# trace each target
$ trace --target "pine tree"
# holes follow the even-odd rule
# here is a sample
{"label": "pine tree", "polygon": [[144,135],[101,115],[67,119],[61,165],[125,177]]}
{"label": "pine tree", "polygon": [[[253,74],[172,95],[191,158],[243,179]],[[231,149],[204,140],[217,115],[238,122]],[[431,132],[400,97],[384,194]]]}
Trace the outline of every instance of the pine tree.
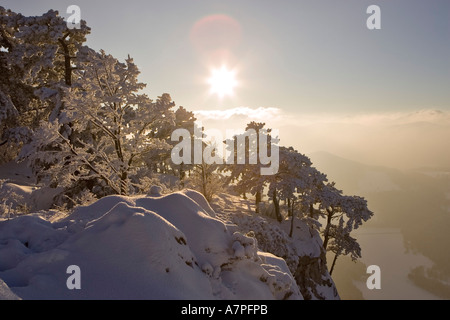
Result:
{"label": "pine tree", "polygon": [[228,180],[229,184],[234,183],[235,188],[239,194],[245,195],[249,193],[255,196],[255,211],[259,212],[259,205],[262,200],[263,191],[267,181],[267,176],[261,174],[261,168],[265,167],[260,160],[260,140],[263,134],[268,144],[267,149],[271,150],[271,143],[278,144],[278,137],[271,137],[271,129],[264,128],[265,123],[258,123],[253,121],[247,124],[247,125],[244,133],[238,134],[225,141],[227,148],[231,155],[233,161],[229,161],[228,164],[224,165],[221,170],[227,172]]}
{"label": "pine tree", "polygon": [[[63,101],[65,106],[59,117],[51,122],[42,122],[25,155],[32,162],[37,160],[45,163],[47,167],[42,173],[56,185],[68,189],[73,188],[84,181],[94,181],[92,188],[102,186],[106,193],[127,194],[133,189],[129,179],[136,171],[144,155],[153,149],[168,147],[165,141],[155,137],[158,129],[166,122],[173,122],[173,105],[170,95],[164,94],[154,102],[144,94],[138,92],[146,86],[137,80],[139,70],[130,57],[123,63],[102,51],[98,53],[88,48],[83,48],[84,60],[78,62],[74,75],[75,80],[71,88],[66,88]],[[42,146],[53,146],[50,150]]]}
{"label": "pine tree", "polygon": [[16,144],[16,155],[19,146],[30,141],[34,129],[38,127],[41,120],[47,120],[52,114],[59,113],[57,109],[61,108],[62,92],[60,87],[70,85],[69,77],[74,69],[71,63],[90,30],[86,25],[85,21],[81,21],[79,29],[68,29],[66,23],[63,18],[59,16],[57,11],[50,10],[41,16],[26,17],[19,13],[0,7],[0,72],[2,76],[0,80],[0,105],[4,111],[0,115],[0,133],[2,140],[6,140],[10,148]]}
{"label": "pine tree", "polygon": [[331,225],[329,232],[329,237],[330,239],[328,247],[328,251],[333,252],[334,256],[332,264],[329,271],[331,276],[333,271],[336,264],[337,258],[341,255],[350,255],[352,261],[356,261],[357,259],[361,258],[361,248],[359,244],[355,238],[351,237],[349,232],[342,227],[344,226],[340,224],[338,225]]}
{"label": "pine tree", "polygon": [[154,152],[145,159],[147,166],[157,171],[158,165],[160,168],[160,172],[166,171],[170,170],[173,175],[179,178],[181,185],[184,185],[184,180],[186,177],[187,173],[193,169],[193,157],[191,154],[191,159],[188,164],[183,162],[179,164],[172,163],[171,152],[173,148],[179,141],[172,141],[171,137],[173,132],[178,129],[184,129],[189,132],[192,144],[192,151],[193,149],[193,141],[197,139],[194,135],[196,124],[196,119],[193,112],[187,110],[181,106],[174,112],[174,122],[158,129],[158,133],[156,137],[165,140],[170,147],[170,149],[165,148],[164,150],[154,150]]}
{"label": "pine tree", "polygon": [[343,255],[350,255],[354,261],[361,256],[361,250],[359,245],[356,240],[350,236],[351,232],[361,226],[363,222],[367,221],[373,216],[373,212],[369,210],[367,202],[364,198],[357,196],[351,196],[343,195],[343,192],[335,187],[335,183],[331,182],[321,186],[318,191],[319,211],[321,216],[325,218],[326,222],[324,229],[322,230],[323,240],[323,248],[334,253],[335,255],[332,266],[334,268],[338,256]]}
{"label": "pine tree", "polygon": [[292,237],[293,226],[295,219],[295,211],[296,207],[307,208],[313,203],[313,194],[317,185],[326,180],[326,176],[313,167],[310,159],[291,147],[279,147],[279,169],[277,173],[267,177],[268,195],[272,197],[272,201],[278,205],[275,205],[277,220],[282,221],[282,215],[279,208],[279,201],[284,200],[288,205],[287,209],[289,217],[291,215],[291,229],[290,234]]}
{"label": "pine tree", "polygon": [[[190,132],[192,141],[194,141],[195,137],[194,135],[196,123],[196,118],[193,112],[187,111],[184,107],[180,106],[175,112],[175,126],[171,132],[172,134],[173,130],[181,128],[186,129]],[[171,162],[172,169],[178,173],[177,175],[179,178],[183,186],[184,184],[184,178],[186,177],[186,173],[193,169],[193,158],[190,164],[181,163],[180,165],[176,165]],[[171,141],[172,146],[176,143]],[[169,138],[166,139],[169,140]]]}

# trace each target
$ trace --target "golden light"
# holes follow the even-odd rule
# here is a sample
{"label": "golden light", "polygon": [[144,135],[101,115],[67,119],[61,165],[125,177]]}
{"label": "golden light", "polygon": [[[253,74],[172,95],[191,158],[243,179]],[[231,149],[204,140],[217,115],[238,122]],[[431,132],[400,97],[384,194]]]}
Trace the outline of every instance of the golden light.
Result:
{"label": "golden light", "polygon": [[234,96],[234,89],[238,83],[236,79],[236,72],[233,70],[229,70],[225,65],[220,68],[211,70],[211,75],[207,82],[210,84],[210,94],[217,94],[219,98],[223,98],[226,96]]}

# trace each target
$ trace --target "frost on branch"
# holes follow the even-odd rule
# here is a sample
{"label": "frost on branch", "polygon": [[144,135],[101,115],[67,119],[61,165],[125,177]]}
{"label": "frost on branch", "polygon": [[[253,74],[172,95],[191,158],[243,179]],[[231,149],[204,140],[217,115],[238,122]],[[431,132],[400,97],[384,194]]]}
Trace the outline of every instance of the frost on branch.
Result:
{"label": "frost on branch", "polygon": [[139,70],[130,57],[123,63],[102,51],[98,53],[86,48],[81,52],[86,56],[79,63],[75,73],[76,79],[72,88],[66,88],[63,101],[65,105],[60,117],[52,122],[42,122],[28,150],[27,158],[34,163],[42,163],[42,174],[56,186],[60,186],[68,190],[91,185],[102,186],[102,191],[99,195],[112,194],[127,194],[133,192],[132,178],[146,153],[155,148],[163,149],[168,147],[165,141],[154,137],[159,127],[172,124],[173,113],[170,109],[174,106],[169,95],[165,93],[154,102],[144,94],[137,93],[146,86],[137,81]]}
{"label": "frost on branch", "polygon": [[27,144],[33,136],[33,130],[37,128],[42,120],[46,121],[50,118],[55,118],[61,108],[62,93],[61,88],[70,85],[72,72],[74,68],[73,63],[81,44],[86,41],[86,35],[90,33],[90,28],[86,26],[85,21],[81,21],[78,29],[69,30],[66,23],[57,11],[51,10],[40,16],[32,16],[28,17],[0,7],[0,104],[2,111],[0,117],[0,138],[8,141],[8,154],[5,161],[9,161],[17,155],[22,144]]}

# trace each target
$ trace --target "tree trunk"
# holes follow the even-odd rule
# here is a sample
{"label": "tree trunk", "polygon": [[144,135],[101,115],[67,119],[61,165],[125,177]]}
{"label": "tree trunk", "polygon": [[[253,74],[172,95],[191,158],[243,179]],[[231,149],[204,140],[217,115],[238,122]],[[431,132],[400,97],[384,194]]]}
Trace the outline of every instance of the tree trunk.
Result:
{"label": "tree trunk", "polygon": [[282,222],[282,217],[280,212],[279,201],[277,198],[276,194],[276,190],[274,190],[272,196],[272,198],[274,205],[276,217],[278,222]]}
{"label": "tree trunk", "polygon": [[293,198],[292,203],[288,197],[288,207],[289,213],[291,217],[291,223],[289,237],[292,237],[293,233],[294,225],[294,204],[295,200]]}
{"label": "tree trunk", "polygon": [[183,163],[180,164],[179,174],[179,178],[181,182],[183,181],[185,177],[185,173],[183,165]]}
{"label": "tree trunk", "polygon": [[185,180],[184,180],[186,176],[186,172],[184,170],[183,163],[181,163],[180,165],[179,174],[180,184],[184,189],[185,184]]}
{"label": "tree trunk", "polygon": [[255,208],[256,206],[255,212],[258,213],[259,213],[259,203],[261,202],[262,198],[261,191],[257,191],[255,197]]}
{"label": "tree trunk", "polygon": [[335,266],[337,258],[338,258],[338,254],[335,254],[331,268],[329,272],[330,276],[331,276]]}
{"label": "tree trunk", "polygon": [[128,187],[127,178],[128,176],[127,171],[122,171],[120,178],[120,194],[123,195],[128,195]]}
{"label": "tree trunk", "polygon": [[330,210],[326,209],[328,213],[327,218],[327,222],[326,227],[324,233],[324,238],[323,247],[326,251],[327,248],[327,246],[329,239],[329,231],[331,226],[331,222],[334,210],[332,209]]}
{"label": "tree trunk", "polygon": [[209,201],[207,193],[207,180],[205,166],[204,164],[201,165],[202,183],[202,188],[203,192],[202,192],[205,198]]}
{"label": "tree trunk", "polygon": [[66,42],[65,41],[67,37],[70,34],[67,34],[61,38],[58,39],[63,49],[64,55],[65,83],[68,87],[72,85],[72,80],[71,82],[72,76],[72,71],[73,69],[71,65],[71,58],[70,54],[69,49]]}

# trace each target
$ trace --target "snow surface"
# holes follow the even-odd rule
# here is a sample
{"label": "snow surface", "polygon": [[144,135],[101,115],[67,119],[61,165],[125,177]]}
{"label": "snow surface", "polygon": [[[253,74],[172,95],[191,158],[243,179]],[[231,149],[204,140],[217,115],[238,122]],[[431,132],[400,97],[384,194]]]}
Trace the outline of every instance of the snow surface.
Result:
{"label": "snow surface", "polygon": [[12,161],[0,166],[0,204],[6,203],[7,206],[11,205],[11,208],[15,209],[19,206],[26,206],[31,211],[48,210],[52,205],[55,196],[60,193],[62,189],[58,188],[43,187],[36,184],[35,180],[31,171],[26,162],[19,162]]}
{"label": "snow surface", "polygon": [[24,185],[17,184],[9,182],[5,182],[0,185],[0,195],[1,199],[7,199],[8,205],[11,204],[11,208],[16,208],[20,205],[26,205],[29,210],[47,210],[51,207],[53,203],[53,199],[57,194],[61,192],[61,189],[45,187],[28,186]]}
{"label": "snow surface", "polygon": [[[103,198],[88,206],[77,207],[70,215],[52,222],[36,214],[20,216],[10,220],[0,221],[0,299],[231,299],[302,299],[300,292],[284,260],[271,254],[259,251],[255,238],[237,231],[236,227],[217,218],[215,212],[201,194],[191,189],[165,195],[160,194],[161,190],[156,188],[149,195],[128,197],[122,196],[110,196]],[[73,264],[79,266],[81,289],[68,289],[66,282],[71,275],[66,269]]]}

